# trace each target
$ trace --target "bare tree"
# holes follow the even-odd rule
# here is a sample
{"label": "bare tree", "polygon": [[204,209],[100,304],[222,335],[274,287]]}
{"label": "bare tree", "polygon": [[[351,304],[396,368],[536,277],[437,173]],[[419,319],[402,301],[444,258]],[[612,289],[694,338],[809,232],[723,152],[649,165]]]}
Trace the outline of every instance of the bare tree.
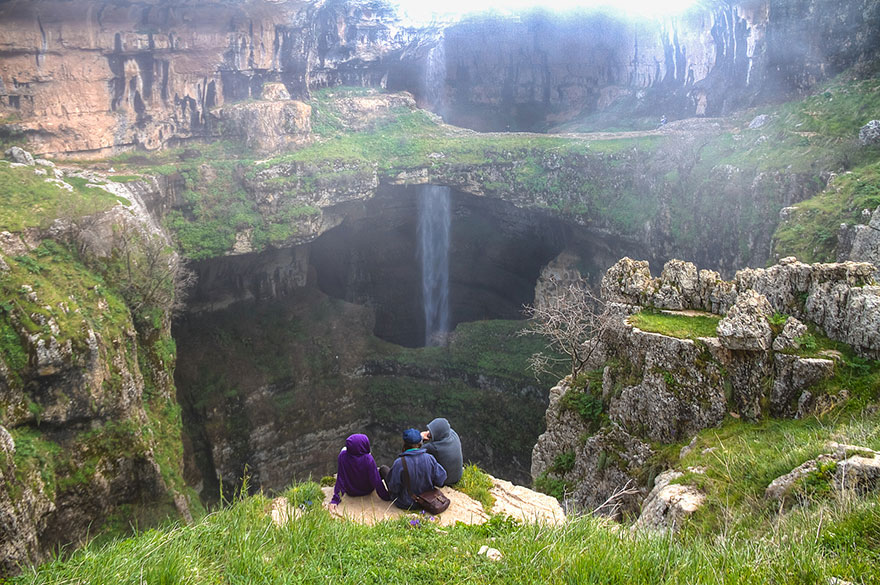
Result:
{"label": "bare tree", "polygon": [[[591,293],[584,281],[565,286],[557,284],[553,295],[546,299],[545,303],[535,306],[526,306],[525,312],[531,321],[529,326],[523,330],[521,334],[534,334],[543,336],[547,341],[547,347],[552,353],[538,352],[530,358],[530,368],[537,374],[550,372],[554,364],[569,362],[570,374],[574,377],[584,369],[596,350],[599,336],[610,324],[610,319],[603,314],[604,302]],[[562,354],[562,359],[551,354]]]}
{"label": "bare tree", "polygon": [[181,309],[187,290],[195,283],[195,277],[164,237],[144,230],[142,226],[126,221],[114,227],[114,254],[117,260],[109,265],[111,280],[115,282],[132,311],[137,312],[150,307],[173,313]]}

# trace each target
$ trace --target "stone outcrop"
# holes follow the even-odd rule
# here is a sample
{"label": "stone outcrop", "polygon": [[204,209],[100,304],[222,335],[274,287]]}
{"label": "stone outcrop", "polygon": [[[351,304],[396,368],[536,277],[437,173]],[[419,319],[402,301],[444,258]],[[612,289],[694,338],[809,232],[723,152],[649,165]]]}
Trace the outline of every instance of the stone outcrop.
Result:
{"label": "stone outcrop", "polygon": [[860,143],[864,146],[880,144],[880,120],[871,120],[860,128],[858,136]]}
{"label": "stone outcrop", "polygon": [[[601,389],[587,387],[583,392],[600,393],[608,423],[597,431],[567,404],[563,397],[574,391],[568,378],[552,389],[545,419],[547,428],[533,450],[532,477],[564,481],[572,504],[583,511],[595,508],[625,486],[632,491],[619,502],[625,509],[636,509],[646,493],[644,463],[653,452],[646,442],[673,443],[720,423],[728,414],[753,421],[768,412],[775,417],[801,417],[830,407],[847,397],[845,389],[838,397],[814,392],[812,387],[835,374],[836,356],[829,352],[809,358],[793,353],[809,330],[802,321],[790,316],[783,324],[775,313],[795,307],[803,318],[833,326],[838,337],[865,339],[877,332],[861,309],[851,310],[852,298],[878,298],[875,286],[866,286],[872,272],[871,265],[851,263],[806,266],[791,259],[767,269],[741,270],[732,283],[721,280],[716,274],[676,260],[668,262],[660,278],[652,277],[647,262],[623,258],[606,272],[601,285],[608,323],[599,340],[608,359],[603,370]],[[632,325],[630,316],[645,306],[678,308],[663,311],[693,317],[710,308],[723,308],[727,314],[719,320],[715,336],[690,339],[643,331]],[[701,503],[703,496],[693,488],[669,483],[674,475],[662,475],[642,508],[643,518],[636,525],[666,529],[675,527]],[[840,471],[838,483],[851,476],[851,484],[866,485],[873,481],[874,462],[851,460],[849,476]],[[805,465],[778,483],[787,485],[823,467],[824,458]],[[879,348],[872,342],[856,347],[870,356]],[[789,489],[772,487],[768,493]],[[845,460],[843,454],[828,461]]]}
{"label": "stone outcrop", "polygon": [[642,505],[641,513],[633,526],[633,530],[640,531],[648,530],[663,533],[670,531],[674,532],[681,528],[688,518],[705,503],[706,495],[691,485],[676,484],[670,483],[684,475],[681,471],[667,470],[656,477],[654,486]]}
{"label": "stone outcrop", "polygon": [[260,153],[276,152],[295,146],[303,144],[309,140],[311,131],[311,107],[302,101],[288,100],[261,100],[232,104],[216,109],[212,113],[218,120],[222,128],[221,132],[224,137],[238,137],[248,148]]}
{"label": "stone outcrop", "polygon": [[765,490],[765,498],[784,501],[794,498],[807,497],[817,491],[821,492],[828,488],[840,491],[848,490],[863,493],[880,489],[880,453],[864,447],[829,442],[827,452],[805,462],[788,473],[773,480]]}
{"label": "stone outcrop", "polygon": [[[562,481],[568,486],[564,502],[568,511],[587,512],[594,511],[599,514],[618,518],[624,513],[636,512],[647,491],[638,478],[642,468],[653,453],[649,446],[615,425],[591,435],[591,429],[578,414],[564,407],[560,399],[570,390],[570,381],[567,377],[551,390],[549,403],[546,415],[547,429],[539,438],[533,450],[531,471],[533,479],[545,476]],[[571,457],[574,462],[570,469],[560,470],[555,467],[561,455]]]}
{"label": "stone outcrop", "polygon": [[[493,484],[490,492],[495,499],[492,510],[484,510],[481,504],[457,489],[443,486],[442,490],[451,502],[449,508],[435,518],[397,508],[392,503],[381,500],[374,492],[367,496],[357,497],[344,496],[333,514],[339,518],[370,525],[386,520],[409,516],[413,516],[421,522],[435,522],[441,526],[453,526],[459,523],[470,525],[479,525],[489,520],[489,512],[493,515],[502,514],[523,523],[550,525],[565,523],[565,515],[562,508],[556,499],[521,486],[489,476]],[[323,507],[329,507],[333,492],[333,487],[325,487]],[[278,517],[285,518],[283,511]]]}
{"label": "stone outcrop", "polygon": [[772,333],[768,320],[773,314],[773,310],[766,298],[762,295],[750,289],[739,294],[734,304],[718,324],[717,335],[722,346],[730,350],[765,351],[769,349],[772,342]]}
{"label": "stone outcrop", "polygon": [[875,272],[874,277],[875,281],[880,281],[880,206],[872,212],[868,209],[862,210],[862,217],[868,223],[852,225],[841,224],[838,236],[838,262],[852,261],[857,262],[869,262],[875,266]]}
{"label": "stone outcrop", "polygon": [[[745,349],[742,343],[750,344],[754,348],[769,347],[764,328],[754,317],[759,313],[781,313],[814,323],[823,329],[830,338],[849,344],[861,354],[872,357],[880,355],[880,287],[874,284],[875,266],[865,262],[850,262],[808,265],[787,257],[772,267],[739,270],[732,281],[724,281],[711,271],[699,271],[694,279],[694,271],[676,272],[691,275],[691,280],[684,285],[670,277],[653,279],[646,263],[624,258],[611,268],[602,279],[602,297],[612,301],[668,309],[669,290],[696,291],[690,294],[679,294],[673,304],[677,308],[707,311],[718,314],[728,314],[728,320],[720,334],[729,349]],[[750,291],[766,298],[767,306],[755,296],[747,303],[751,306],[733,310],[741,294]],[[749,322],[762,330],[745,331],[746,322],[734,323],[732,318],[755,313]],[[739,341],[729,336],[736,334],[758,335],[750,341]]]}

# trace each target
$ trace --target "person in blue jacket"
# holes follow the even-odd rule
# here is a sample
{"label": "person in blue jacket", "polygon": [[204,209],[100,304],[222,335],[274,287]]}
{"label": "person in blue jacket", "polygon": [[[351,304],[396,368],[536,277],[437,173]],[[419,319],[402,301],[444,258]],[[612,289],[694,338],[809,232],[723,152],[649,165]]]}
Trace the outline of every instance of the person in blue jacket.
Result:
{"label": "person in blue jacket", "polygon": [[[418,494],[443,485],[447,477],[446,470],[422,446],[422,435],[417,429],[411,428],[403,432],[403,451],[394,462],[386,479],[389,493],[393,499],[396,506],[403,509],[415,509],[419,507],[411,499],[411,494]],[[403,476],[405,459],[409,477],[409,490]]]}

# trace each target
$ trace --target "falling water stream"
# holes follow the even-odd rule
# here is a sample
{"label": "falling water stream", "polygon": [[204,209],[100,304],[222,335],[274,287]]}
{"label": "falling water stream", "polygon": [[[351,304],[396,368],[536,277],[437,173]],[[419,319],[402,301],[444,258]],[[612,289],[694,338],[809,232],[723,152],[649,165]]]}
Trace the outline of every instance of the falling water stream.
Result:
{"label": "falling water stream", "polygon": [[423,310],[425,321],[425,345],[437,345],[445,332],[449,331],[449,256],[450,212],[450,188],[441,186],[427,185],[420,188],[418,196],[418,231],[419,247],[418,252],[421,263]]}

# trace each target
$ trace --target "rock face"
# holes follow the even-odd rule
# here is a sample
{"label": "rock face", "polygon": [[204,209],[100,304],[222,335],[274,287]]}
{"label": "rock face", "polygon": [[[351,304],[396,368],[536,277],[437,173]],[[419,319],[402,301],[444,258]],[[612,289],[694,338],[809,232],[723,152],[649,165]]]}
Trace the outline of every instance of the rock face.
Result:
{"label": "rock face", "polygon": [[875,266],[874,280],[880,282],[880,206],[872,212],[863,209],[862,216],[868,220],[867,225],[853,225],[841,224],[838,236],[838,261],[869,262]]}
{"label": "rock face", "polygon": [[[770,268],[744,269],[737,272],[733,281],[724,281],[711,271],[699,271],[696,278],[683,285],[668,278],[652,279],[646,263],[624,258],[608,270],[602,281],[602,296],[610,301],[667,308],[669,295],[661,292],[669,288],[691,292],[676,298],[674,307],[729,314],[719,334],[727,349],[747,349],[733,346],[745,344],[757,349],[769,347],[764,329],[757,318],[758,313],[770,314],[777,312],[813,322],[823,328],[828,336],[848,344],[866,356],[880,356],[880,288],[872,283],[876,266],[863,262],[806,265],[793,258],[786,258]],[[766,298],[766,305],[756,294]],[[746,335],[740,341],[736,335]],[[747,297],[740,296],[751,290]]]}
{"label": "rock face", "polygon": [[[1,111],[19,116],[16,127],[31,138],[34,150],[45,154],[86,153],[106,154],[120,148],[139,146],[154,149],[180,139],[213,135],[225,129],[220,121],[245,123],[281,114],[286,135],[306,132],[301,106],[276,104],[278,83],[284,85],[288,99],[307,97],[310,87],[341,84],[383,87],[389,70],[382,60],[395,57],[413,40],[413,30],[401,26],[399,19],[387,5],[374,2],[326,2],[245,0],[238,3],[204,0],[182,4],[159,0],[147,0],[136,8],[102,0],[5,2],[0,10],[4,55],[0,68]],[[267,102],[216,116],[214,108],[261,97]],[[285,146],[285,140],[261,146]]]}
{"label": "rock face", "polygon": [[[538,128],[613,106],[635,115],[717,115],[753,101],[804,91],[876,52],[877,4],[869,0],[831,4],[817,0],[740,2],[715,9],[700,8],[674,18],[626,22],[608,13],[584,13],[567,18],[532,13],[516,19],[486,18],[442,26],[404,22],[389,2],[366,0],[193,1],[182,4],[164,0],[144,0],[132,6],[104,0],[12,0],[0,7],[4,56],[0,66],[0,112],[18,115],[17,129],[25,132],[37,152],[56,155],[75,153],[109,154],[117,149],[141,146],[152,149],[180,140],[213,135],[221,129],[213,108],[266,95],[264,84],[282,84],[293,99],[304,99],[312,88],[344,84],[409,90],[447,114],[451,121],[482,129]],[[439,73],[425,74],[430,63],[438,63]]]}
{"label": "rock face", "polygon": [[[152,509],[172,514],[176,506],[186,509],[186,499],[176,491],[182,489],[180,461],[174,459],[180,448],[179,425],[173,381],[174,353],[169,351],[170,321],[167,314],[156,313],[156,322],[148,326],[136,320],[117,291],[104,280],[35,229],[0,234],[0,262],[4,300],[9,304],[0,313],[0,324],[5,340],[0,353],[0,575],[13,574],[23,567],[40,562],[60,546],[77,545],[98,533],[105,520],[124,506],[134,518]],[[94,234],[112,230],[117,211],[133,222],[133,209],[108,211],[93,224]],[[24,269],[26,259],[44,264],[38,272]],[[95,251],[85,240],[79,244],[87,257]],[[134,192],[125,192],[130,201],[138,198]],[[57,224],[49,232],[65,229]]]}

